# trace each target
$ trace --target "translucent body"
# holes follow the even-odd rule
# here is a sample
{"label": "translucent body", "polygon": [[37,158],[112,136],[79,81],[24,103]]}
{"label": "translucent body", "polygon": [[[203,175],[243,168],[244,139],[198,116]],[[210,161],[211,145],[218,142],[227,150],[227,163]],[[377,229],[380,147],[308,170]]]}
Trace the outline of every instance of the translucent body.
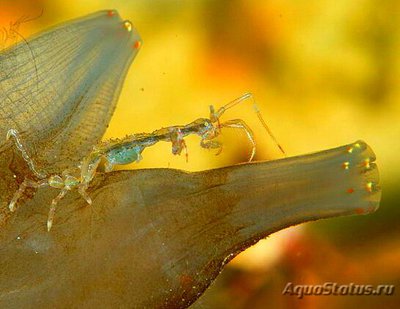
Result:
{"label": "translucent body", "polygon": [[[131,62],[137,54],[141,39],[130,22],[122,20],[116,11],[102,11],[81,18],[63,23],[6,49],[0,52],[0,136],[5,137],[7,132],[11,128],[17,129],[24,141],[28,155],[36,162],[37,168],[45,174],[60,173],[67,168],[74,166],[99,142],[113,113],[127,71]],[[0,150],[12,146],[0,138]]]}

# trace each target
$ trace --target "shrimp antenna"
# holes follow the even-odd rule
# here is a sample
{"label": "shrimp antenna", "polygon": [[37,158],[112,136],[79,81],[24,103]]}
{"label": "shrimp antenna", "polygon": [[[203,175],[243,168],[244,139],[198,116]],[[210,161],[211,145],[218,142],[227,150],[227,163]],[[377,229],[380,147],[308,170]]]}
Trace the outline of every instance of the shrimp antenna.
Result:
{"label": "shrimp antenna", "polygon": [[287,156],[286,153],[283,148],[279,143],[268,126],[263,117],[257,105],[253,96],[251,94],[251,96],[253,100],[253,107],[257,116],[261,123],[264,128],[277,146],[285,157]]}

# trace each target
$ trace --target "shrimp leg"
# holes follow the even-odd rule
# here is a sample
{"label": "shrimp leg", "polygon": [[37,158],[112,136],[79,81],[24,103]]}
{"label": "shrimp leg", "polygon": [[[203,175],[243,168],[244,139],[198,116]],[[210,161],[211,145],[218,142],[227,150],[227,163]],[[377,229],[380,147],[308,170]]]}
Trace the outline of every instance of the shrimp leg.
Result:
{"label": "shrimp leg", "polygon": [[70,190],[66,187],[61,190],[61,191],[57,196],[57,197],[53,199],[51,205],[48,215],[47,225],[47,229],[49,232],[51,228],[53,223],[56,207],[58,203],[66,194],[66,193]]}
{"label": "shrimp leg", "polygon": [[252,145],[252,151],[250,157],[248,161],[251,162],[255,155],[256,151],[256,145],[254,137],[254,135],[251,129],[243,120],[239,119],[234,119],[225,122],[221,124],[221,127],[234,128],[244,130],[248,138]]}
{"label": "shrimp leg", "polygon": [[19,187],[19,189],[14,193],[13,197],[8,206],[10,211],[13,212],[16,210],[16,205],[17,201],[21,198],[23,194],[28,187],[34,188],[38,188],[42,186],[48,185],[47,180],[42,180],[38,182],[32,180],[27,178],[26,177]]}
{"label": "shrimp leg", "polygon": [[23,158],[27,163],[30,169],[34,174],[34,175],[40,179],[46,178],[46,174],[37,170],[34,163],[33,159],[29,156],[27,151],[21,141],[19,133],[16,129],[11,129],[7,131],[6,139],[8,140],[12,137],[14,140],[15,145],[17,148],[21,153]]}
{"label": "shrimp leg", "polygon": [[171,127],[169,131],[170,131],[170,141],[172,144],[172,153],[175,155],[180,155],[183,149],[185,149],[186,162],[188,162],[188,152],[186,143],[184,139],[184,136],[180,128]]}

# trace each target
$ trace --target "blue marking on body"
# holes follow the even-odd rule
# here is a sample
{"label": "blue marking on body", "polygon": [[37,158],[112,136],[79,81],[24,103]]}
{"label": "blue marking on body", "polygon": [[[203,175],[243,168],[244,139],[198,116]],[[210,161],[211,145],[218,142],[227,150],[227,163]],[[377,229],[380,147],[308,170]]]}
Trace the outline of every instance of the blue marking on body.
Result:
{"label": "blue marking on body", "polygon": [[136,147],[125,147],[109,151],[107,155],[107,159],[111,164],[118,165],[122,165],[132,163],[138,161],[140,161],[143,148],[139,146],[134,146]]}

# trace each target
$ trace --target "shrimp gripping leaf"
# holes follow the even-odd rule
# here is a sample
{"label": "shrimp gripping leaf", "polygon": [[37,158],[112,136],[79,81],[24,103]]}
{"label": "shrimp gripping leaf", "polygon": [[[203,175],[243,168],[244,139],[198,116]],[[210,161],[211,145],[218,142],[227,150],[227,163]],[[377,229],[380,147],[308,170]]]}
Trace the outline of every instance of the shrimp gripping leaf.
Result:
{"label": "shrimp gripping leaf", "polygon": [[[374,153],[366,144],[361,142],[313,154],[267,162],[252,163],[193,173],[167,169],[124,171],[96,175],[88,190],[94,201],[89,207],[75,190],[66,196],[59,208],[57,222],[49,234],[44,224],[48,214],[48,205],[55,195],[54,188],[43,188],[29,200],[29,191],[24,196],[27,205],[12,215],[6,206],[29,170],[25,161],[2,142],[0,152],[0,308],[56,308],[60,307],[113,308],[186,308],[200,297],[230,259],[262,238],[285,227],[312,220],[344,215],[370,213],[378,208],[381,194]],[[31,39],[28,45],[16,45],[1,54],[0,130],[4,137],[10,127],[23,133],[34,158],[47,173],[75,165],[100,138],[111,115],[123,77],[136,51],[125,51],[138,36],[133,32],[124,39],[125,32],[120,32],[122,22],[114,11],[108,14],[98,13],[60,26]],[[64,44],[61,37],[70,38],[69,44]]]}
{"label": "shrimp gripping leaf", "polygon": [[[69,307],[185,308],[200,297],[230,259],[243,250],[270,234],[286,227],[312,220],[345,215],[371,213],[379,207],[380,193],[378,173],[373,152],[364,142],[357,143],[313,154],[267,162],[251,163],[195,173],[190,173],[169,169],[157,169],[113,172],[99,175],[95,178],[89,191],[94,200],[91,207],[75,191],[65,197],[64,206],[59,208],[57,223],[49,234],[43,223],[47,217],[49,203],[54,196],[54,189],[43,188],[15,214],[11,216],[4,210],[0,236],[0,308],[54,308],[61,305]],[[3,185],[1,192],[8,192]]]}
{"label": "shrimp gripping leaf", "polygon": [[136,55],[141,41],[139,35],[129,22],[122,20],[116,11],[103,11],[61,24],[18,43],[0,52],[0,149],[8,148],[12,144],[5,141],[6,132],[13,127],[20,132],[30,156],[35,160],[39,169],[47,173],[57,173],[74,166],[99,142],[105,131],[115,108],[124,79],[130,64]]}

